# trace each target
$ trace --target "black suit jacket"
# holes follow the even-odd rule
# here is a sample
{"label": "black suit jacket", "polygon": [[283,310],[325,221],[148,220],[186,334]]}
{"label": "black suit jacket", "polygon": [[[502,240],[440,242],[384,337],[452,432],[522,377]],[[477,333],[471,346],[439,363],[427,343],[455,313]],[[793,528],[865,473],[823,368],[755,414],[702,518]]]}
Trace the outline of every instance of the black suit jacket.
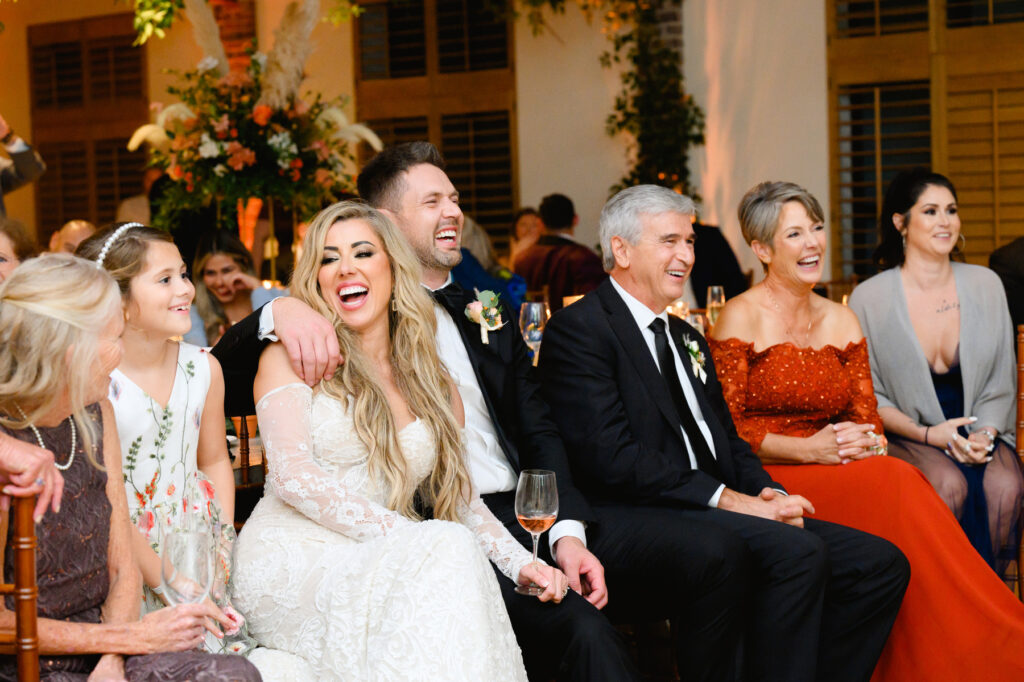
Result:
{"label": "black suit jacket", "polygon": [[[650,505],[704,507],[721,484],[739,492],[756,496],[765,486],[785,490],[772,480],[746,442],[738,436],[722,393],[705,340],[693,327],[670,315],[669,333],[684,359],[685,379],[691,382],[714,441],[716,455],[723,481],[690,467],[679,419],[666,385],[633,316],[609,280],[579,301],[553,316],[545,330],[540,357],[544,394],[567,447],[575,479],[590,500]],[[695,378],[685,355],[684,335],[697,342],[705,359],[706,383]]]}
{"label": "black suit jacket", "polygon": [[[503,303],[502,319],[507,323],[499,330],[489,333],[489,344],[481,342],[479,325],[470,321],[464,314],[465,306],[476,299],[474,294],[460,290],[461,296],[454,304],[445,306],[459,329],[503,451],[515,472],[528,468],[555,470],[559,491],[559,518],[591,522],[592,513],[586,499],[574,486],[563,443],[543,401],[526,348],[518,329],[517,318]],[[260,311],[256,311],[240,323],[231,327],[212,351],[221,363],[225,379],[225,409],[228,414],[254,414],[252,390],[260,354],[268,342],[257,340]]]}
{"label": "black suit jacket", "polygon": [[730,245],[717,226],[697,223],[693,226],[696,238],[694,244],[695,261],[691,270],[690,277],[698,307],[706,307],[707,288],[712,285],[723,285],[727,299],[744,292],[748,287],[747,276],[742,270]]}
{"label": "black suit jacket", "polygon": [[29,145],[26,150],[10,153],[10,160],[0,158],[0,218],[6,217],[6,212],[3,200],[4,195],[24,185],[37,179],[42,175],[46,168],[41,156]]}

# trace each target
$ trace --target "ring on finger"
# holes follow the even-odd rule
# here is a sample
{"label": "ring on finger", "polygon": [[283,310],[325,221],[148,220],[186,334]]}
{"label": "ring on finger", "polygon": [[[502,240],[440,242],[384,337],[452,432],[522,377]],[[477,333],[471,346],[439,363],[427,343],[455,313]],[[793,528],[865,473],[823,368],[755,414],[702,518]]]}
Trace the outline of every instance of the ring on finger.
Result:
{"label": "ring on finger", "polygon": [[36,486],[43,486],[44,484],[44,478],[40,477],[34,480],[34,482]]}

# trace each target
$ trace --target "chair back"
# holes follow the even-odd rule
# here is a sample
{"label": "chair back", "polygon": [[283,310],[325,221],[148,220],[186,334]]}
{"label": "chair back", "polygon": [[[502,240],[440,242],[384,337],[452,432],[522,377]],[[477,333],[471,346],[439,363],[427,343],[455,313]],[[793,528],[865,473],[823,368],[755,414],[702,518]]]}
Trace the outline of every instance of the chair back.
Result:
{"label": "chair back", "polygon": [[13,595],[15,616],[15,630],[0,630],[0,653],[16,656],[17,679],[22,682],[39,682],[39,648],[37,628],[37,589],[35,552],[37,544],[33,514],[36,501],[35,496],[12,498],[13,514],[12,546],[14,555],[14,584],[0,584],[0,596]]}
{"label": "chair back", "polygon": [[266,470],[266,459],[265,455],[261,457],[261,462],[257,464],[251,464],[250,436],[249,424],[255,423],[255,416],[251,416],[231,417],[238,437],[238,445],[237,466],[234,470],[235,488],[235,513],[234,524],[236,531],[240,531],[242,526],[247,519],[262,496],[263,492]]}
{"label": "chair back", "polygon": [[1016,428],[1016,445],[1018,457],[1024,462],[1024,324],[1018,326],[1017,331],[1017,405]]}

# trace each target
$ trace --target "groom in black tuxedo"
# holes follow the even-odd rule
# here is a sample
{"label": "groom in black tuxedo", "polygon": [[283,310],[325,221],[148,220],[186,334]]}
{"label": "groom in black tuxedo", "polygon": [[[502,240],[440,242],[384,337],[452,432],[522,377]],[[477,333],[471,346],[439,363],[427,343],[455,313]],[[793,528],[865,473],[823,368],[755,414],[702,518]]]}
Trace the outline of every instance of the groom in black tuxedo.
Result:
{"label": "groom in black tuxedo", "polygon": [[[554,316],[546,327],[539,361],[545,396],[562,434],[576,482],[590,500],[597,528],[619,525],[627,517],[638,546],[672,528],[692,535],[692,543],[739,543],[748,554],[753,581],[745,627],[745,679],[801,681],[868,681],[897,613],[909,579],[909,566],[903,554],[888,541],[842,526],[804,518],[814,507],[772,480],[746,442],[737,435],[704,338],[696,330],[664,310],[681,294],[693,264],[693,201],[666,188],[646,184],[621,191],[602,210],[600,230],[605,266],[612,276],[596,290]],[[603,554],[609,585],[616,585],[616,557]],[[638,511],[657,515],[657,524],[635,524]]]}

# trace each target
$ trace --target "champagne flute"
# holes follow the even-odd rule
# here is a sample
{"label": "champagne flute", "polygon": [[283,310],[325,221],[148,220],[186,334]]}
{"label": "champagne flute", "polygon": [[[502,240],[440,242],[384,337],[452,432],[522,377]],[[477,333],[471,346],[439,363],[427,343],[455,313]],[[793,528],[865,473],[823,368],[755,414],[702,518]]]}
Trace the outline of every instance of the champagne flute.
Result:
{"label": "champagne flute", "polygon": [[[538,541],[541,534],[549,529],[555,522],[558,511],[558,495],[555,472],[547,470],[524,470],[520,474],[515,497],[515,512],[520,525],[531,534],[533,542],[533,563],[537,562]],[[515,591],[520,594],[536,596],[543,593],[544,589],[531,583],[530,585],[517,585]]]}
{"label": "champagne flute", "polygon": [[549,315],[546,304],[542,302],[528,302],[522,304],[520,311],[520,327],[526,345],[531,349],[533,356],[533,365],[536,366],[539,358],[539,352],[544,328]]}
{"label": "champagne flute", "polygon": [[720,313],[725,304],[726,299],[723,285],[713,285],[708,287],[706,300],[707,316],[712,327],[716,324]]}
{"label": "champagne flute", "polygon": [[186,519],[184,524],[166,531],[164,535],[161,556],[161,573],[164,595],[171,605],[202,602],[209,594],[216,576],[215,563],[215,550],[210,529],[205,523],[190,522]]}

